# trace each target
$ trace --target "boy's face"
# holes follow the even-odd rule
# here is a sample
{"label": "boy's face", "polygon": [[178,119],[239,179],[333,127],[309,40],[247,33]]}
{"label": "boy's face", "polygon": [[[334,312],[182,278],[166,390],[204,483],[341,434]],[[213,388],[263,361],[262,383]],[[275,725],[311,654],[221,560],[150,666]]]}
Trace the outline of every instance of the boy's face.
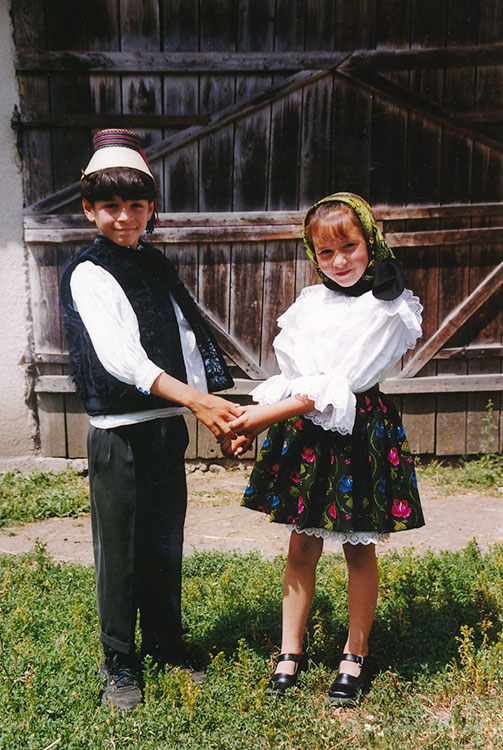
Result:
{"label": "boy's face", "polygon": [[366,270],[369,261],[366,241],[357,224],[352,222],[348,225],[347,232],[344,236],[325,237],[314,231],[312,239],[319,267],[327,277],[343,287],[350,287],[358,281]]}
{"label": "boy's face", "polygon": [[82,202],[84,212],[88,220],[95,223],[100,233],[118,245],[136,248],[139,238],[145,230],[148,222],[152,215],[154,208],[154,204],[145,199],[124,200],[117,195],[108,200],[97,201],[92,205],[85,197]]}

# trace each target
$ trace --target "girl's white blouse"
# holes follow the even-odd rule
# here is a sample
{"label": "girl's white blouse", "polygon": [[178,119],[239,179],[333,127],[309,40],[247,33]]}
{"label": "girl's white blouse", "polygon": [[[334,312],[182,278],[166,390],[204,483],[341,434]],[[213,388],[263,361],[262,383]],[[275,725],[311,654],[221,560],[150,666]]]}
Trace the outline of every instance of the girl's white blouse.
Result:
{"label": "girl's white blouse", "polygon": [[274,403],[291,395],[304,395],[315,401],[315,410],[304,415],[325,429],[350,435],[355,421],[355,393],[363,392],[385,379],[404,353],[415,346],[417,339],[421,336],[422,308],[418,298],[406,288],[396,300],[387,301],[376,299],[370,291],[358,297],[350,297],[318,284],[304,289],[296,301],[277,321],[281,330],[273,343],[281,374],[269,378],[252,391],[253,399],[262,404]]}

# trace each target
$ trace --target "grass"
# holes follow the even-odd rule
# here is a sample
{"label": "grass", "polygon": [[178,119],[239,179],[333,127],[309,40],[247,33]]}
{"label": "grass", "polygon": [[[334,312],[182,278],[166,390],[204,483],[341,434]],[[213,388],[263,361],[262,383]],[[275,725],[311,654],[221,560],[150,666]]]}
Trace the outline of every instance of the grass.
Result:
{"label": "grass", "polygon": [[184,560],[184,606],[187,645],[194,661],[205,667],[211,681],[201,688],[193,685],[183,674],[155,674],[148,664],[145,670],[145,703],[130,715],[121,715],[100,705],[97,669],[99,658],[92,569],[52,563],[41,547],[22,559],[0,557],[0,741],[1,750],[95,749],[174,750],[239,750],[246,748],[287,750],[336,750],[340,748],[396,750],[442,750],[503,748],[503,545],[484,553],[473,543],[460,552],[388,554],[380,559],[381,591],[371,645],[378,673],[368,697],[358,708],[335,710],[324,701],[344,640],[347,623],[345,608],[346,569],[341,555],[327,555],[321,559],[308,636],[311,669],[300,678],[300,689],[281,701],[266,692],[266,683],[280,635],[280,599],[284,559],[265,560],[256,554],[202,553]]}
{"label": "grass", "polygon": [[28,474],[8,472],[0,474],[0,527],[17,523],[22,523],[41,520],[49,517],[78,516],[89,512],[88,480],[74,471],[69,470],[61,473],[38,473]]}
{"label": "grass", "polygon": [[486,453],[476,456],[465,456],[452,460],[425,459],[417,461],[417,471],[419,480],[424,479],[429,480],[447,493],[458,490],[476,490],[485,491],[489,490],[496,491],[503,487],[503,453]]}

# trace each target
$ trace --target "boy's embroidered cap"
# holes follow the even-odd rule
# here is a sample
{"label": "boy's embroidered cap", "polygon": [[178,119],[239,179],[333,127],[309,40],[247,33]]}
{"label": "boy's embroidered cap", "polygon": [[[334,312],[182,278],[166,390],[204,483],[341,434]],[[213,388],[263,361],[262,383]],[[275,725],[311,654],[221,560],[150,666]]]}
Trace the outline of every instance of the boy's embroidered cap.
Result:
{"label": "boy's embroidered cap", "polygon": [[124,129],[108,129],[97,132],[94,136],[94,154],[83,172],[84,176],[104,169],[120,167],[132,168],[144,172],[154,179],[154,176],[140,144],[140,136],[135,132]]}

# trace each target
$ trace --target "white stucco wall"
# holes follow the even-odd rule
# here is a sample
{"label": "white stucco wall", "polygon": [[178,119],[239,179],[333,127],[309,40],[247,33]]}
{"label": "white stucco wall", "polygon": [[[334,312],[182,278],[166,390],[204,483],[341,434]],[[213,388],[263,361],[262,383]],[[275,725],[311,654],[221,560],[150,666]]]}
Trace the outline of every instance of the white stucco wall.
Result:
{"label": "white stucco wall", "polygon": [[22,208],[23,204],[22,181],[15,146],[15,135],[10,125],[14,106],[18,101],[18,93],[14,67],[14,47],[9,9],[10,3],[2,1],[0,7],[0,181],[2,187],[0,206],[0,429],[0,469],[8,457],[36,456],[35,444],[36,426],[32,413],[26,402],[28,382],[22,362],[29,345],[30,330],[25,251],[23,241]]}

